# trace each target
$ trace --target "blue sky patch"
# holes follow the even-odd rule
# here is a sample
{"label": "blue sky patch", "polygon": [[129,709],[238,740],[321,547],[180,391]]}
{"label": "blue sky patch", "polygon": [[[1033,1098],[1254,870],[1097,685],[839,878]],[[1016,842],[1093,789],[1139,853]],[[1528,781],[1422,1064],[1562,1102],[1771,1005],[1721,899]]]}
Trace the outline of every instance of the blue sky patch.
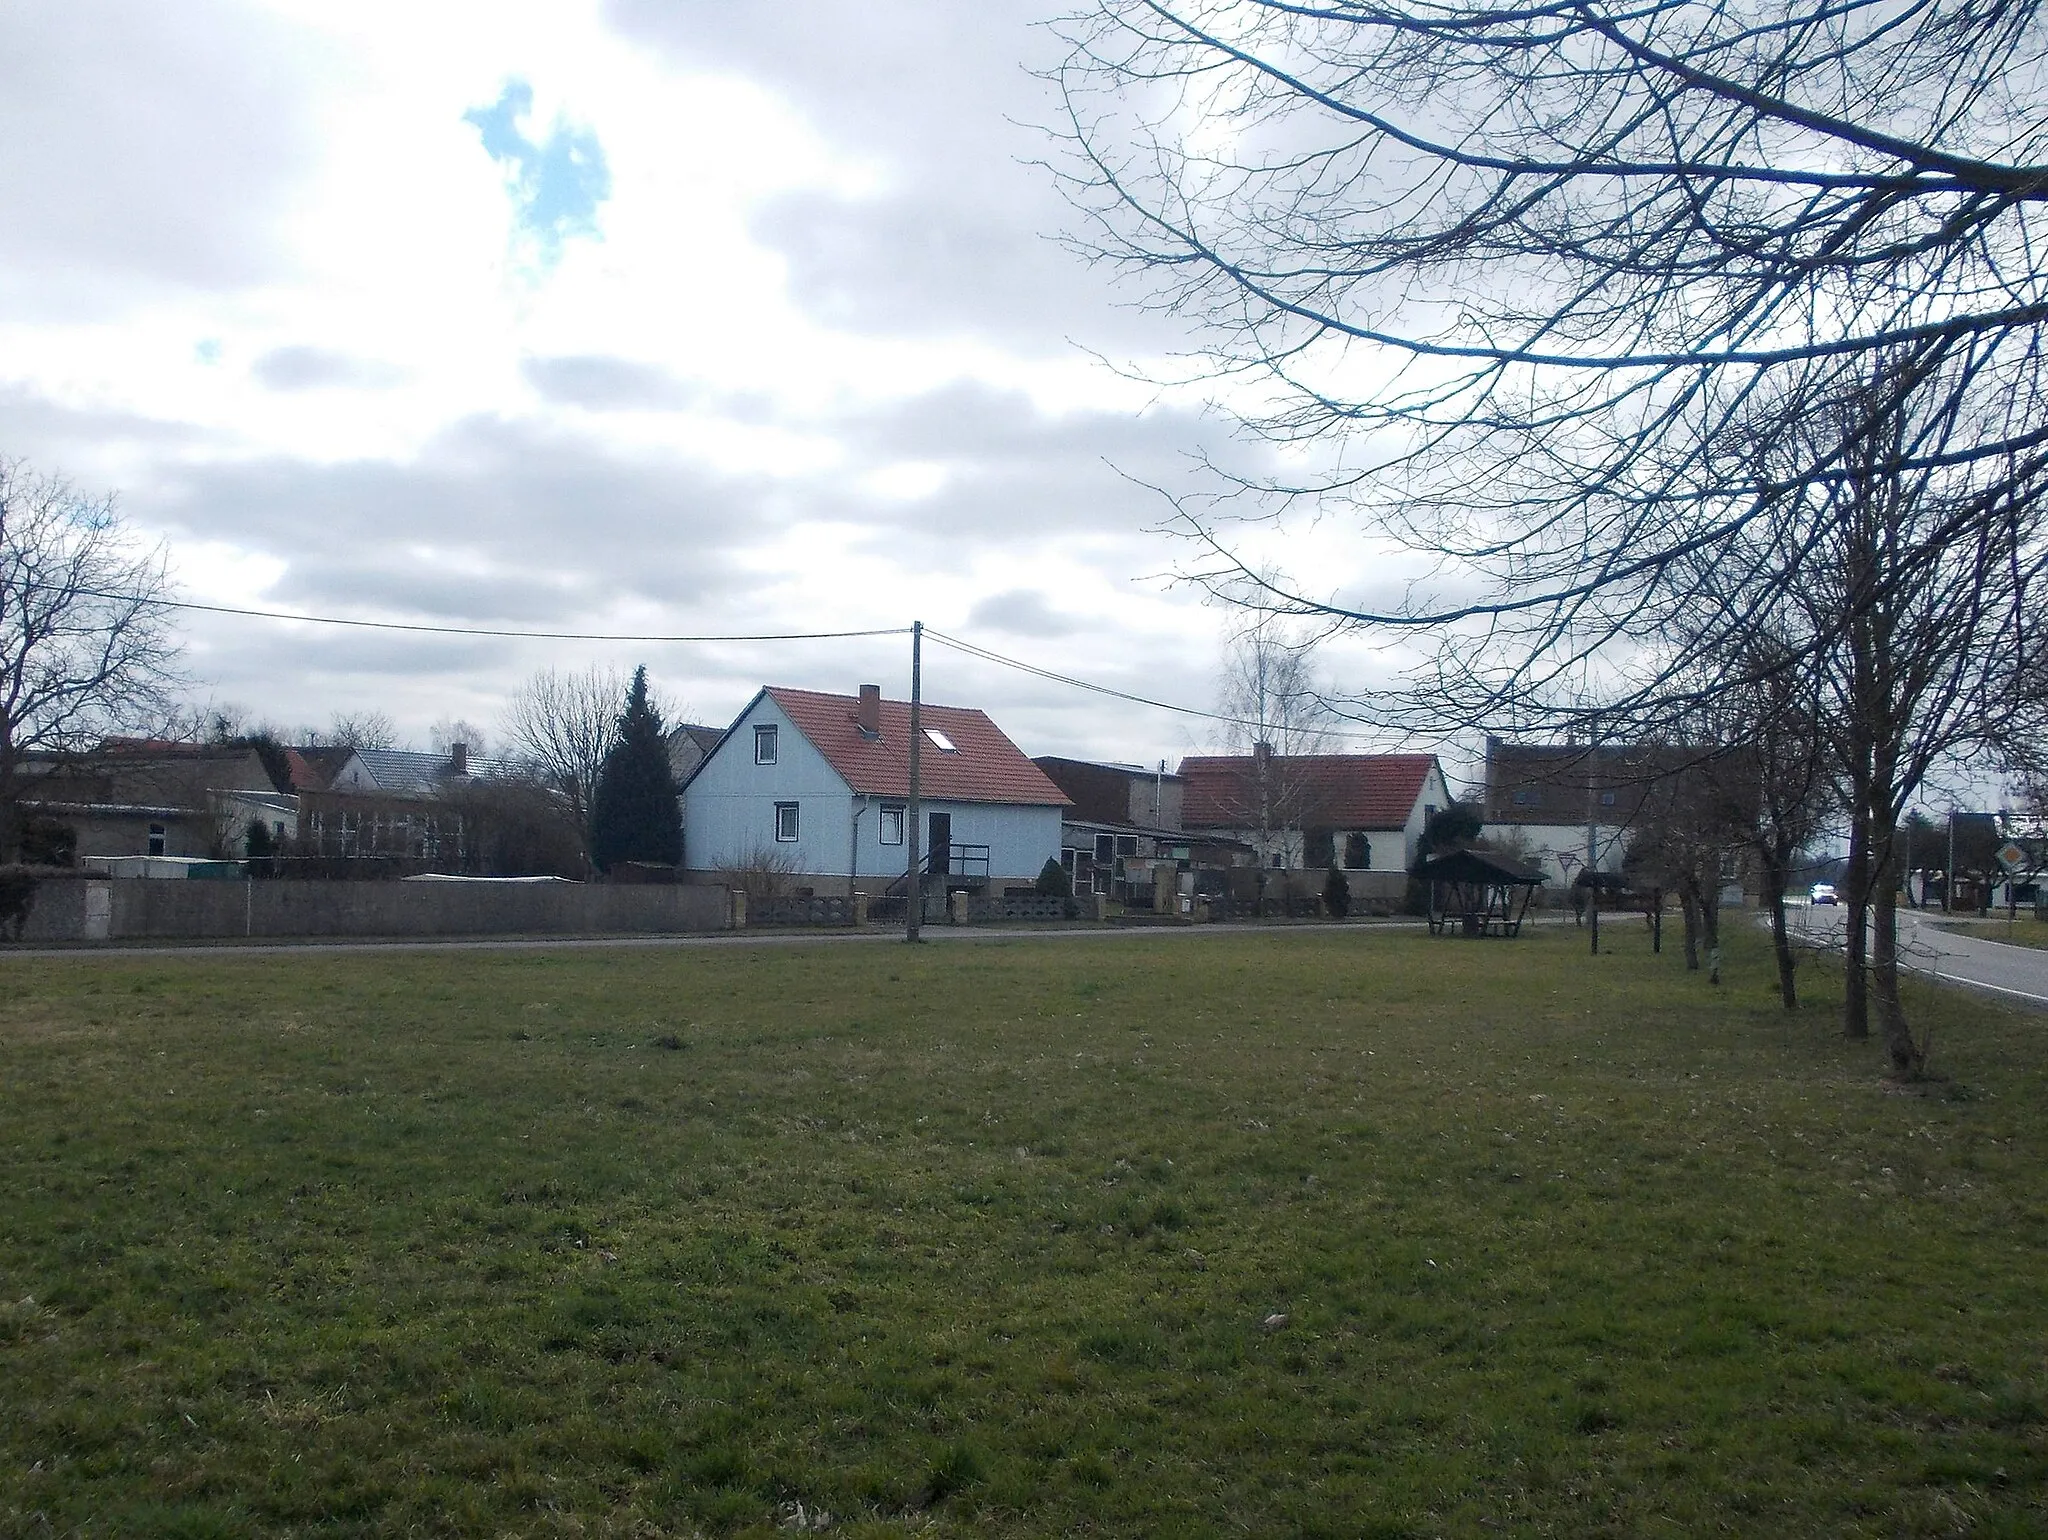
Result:
{"label": "blue sky patch", "polygon": [[523,126],[532,111],[533,93],[527,80],[509,79],[495,104],[465,112],[463,120],[478,129],[485,151],[507,171],[517,234],[531,241],[543,266],[558,262],[564,241],[577,236],[601,237],[597,222],[598,206],[611,195],[611,177],[601,144],[594,132],[558,118],[544,141],[536,142]]}

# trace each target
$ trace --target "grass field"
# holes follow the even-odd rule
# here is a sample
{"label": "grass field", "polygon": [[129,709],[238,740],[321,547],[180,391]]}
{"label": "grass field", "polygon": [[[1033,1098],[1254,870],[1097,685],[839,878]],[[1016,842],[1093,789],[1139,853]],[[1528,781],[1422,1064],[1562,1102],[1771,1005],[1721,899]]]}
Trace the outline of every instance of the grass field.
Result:
{"label": "grass field", "polygon": [[1597,960],[1569,928],[1506,945],[1351,932],[970,945],[0,961],[0,1535],[716,1535],[827,1527],[836,1535],[2041,1534],[2048,1525],[2048,1022],[1975,1001],[1916,996],[1946,1082],[1929,1096],[1883,1086],[1881,1050],[1836,1037],[1822,974],[1796,1017],[1772,1009],[1764,959],[1741,930],[1721,992],[1613,926]]}
{"label": "grass field", "polygon": [[2048,926],[2035,918],[2030,910],[2022,910],[2016,917],[2009,917],[2000,911],[1987,918],[1963,917],[1945,917],[1936,922],[1942,928],[1961,935],[2037,949],[2048,949]]}

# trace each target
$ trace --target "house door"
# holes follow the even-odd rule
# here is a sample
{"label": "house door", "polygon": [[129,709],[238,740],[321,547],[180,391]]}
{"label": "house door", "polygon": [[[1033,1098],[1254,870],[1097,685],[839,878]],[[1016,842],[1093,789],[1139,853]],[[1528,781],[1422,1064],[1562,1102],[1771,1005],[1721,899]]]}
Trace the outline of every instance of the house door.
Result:
{"label": "house door", "polygon": [[950,874],[950,852],[952,841],[950,812],[934,812],[929,814],[928,824],[930,861],[929,870],[934,874],[943,876]]}

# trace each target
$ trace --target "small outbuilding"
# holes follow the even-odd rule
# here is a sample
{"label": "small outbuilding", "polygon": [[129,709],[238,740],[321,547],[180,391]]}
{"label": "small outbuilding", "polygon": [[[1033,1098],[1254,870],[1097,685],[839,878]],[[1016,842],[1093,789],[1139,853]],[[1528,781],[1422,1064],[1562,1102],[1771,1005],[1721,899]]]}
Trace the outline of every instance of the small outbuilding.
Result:
{"label": "small outbuilding", "polygon": [[1427,859],[1417,869],[1417,876],[1426,884],[1429,901],[1428,920],[1431,933],[1470,936],[1517,936],[1535,889],[1546,880],[1542,873],[1505,856],[1482,850],[1458,849]]}

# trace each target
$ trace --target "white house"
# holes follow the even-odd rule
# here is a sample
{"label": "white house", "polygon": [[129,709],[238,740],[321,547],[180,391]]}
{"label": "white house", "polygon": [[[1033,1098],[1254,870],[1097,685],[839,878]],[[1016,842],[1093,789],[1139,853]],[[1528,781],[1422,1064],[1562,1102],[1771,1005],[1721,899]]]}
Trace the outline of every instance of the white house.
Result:
{"label": "white house", "polygon": [[1348,870],[1399,873],[1409,869],[1428,818],[1452,800],[1437,757],[1427,754],[1282,756],[1259,744],[1252,755],[1188,757],[1181,762],[1184,827],[1252,845],[1262,866],[1318,869],[1334,864]]}
{"label": "white house", "polygon": [[[882,699],[878,686],[864,685],[856,697],[777,687],[763,688],[691,774],[683,789],[686,869],[703,874],[763,870],[783,873],[822,896],[882,892],[907,873],[909,703]],[[945,876],[948,886],[999,892],[1007,885],[1028,885],[1059,852],[1061,815],[1069,800],[980,710],[923,704],[920,786],[928,869]]]}

